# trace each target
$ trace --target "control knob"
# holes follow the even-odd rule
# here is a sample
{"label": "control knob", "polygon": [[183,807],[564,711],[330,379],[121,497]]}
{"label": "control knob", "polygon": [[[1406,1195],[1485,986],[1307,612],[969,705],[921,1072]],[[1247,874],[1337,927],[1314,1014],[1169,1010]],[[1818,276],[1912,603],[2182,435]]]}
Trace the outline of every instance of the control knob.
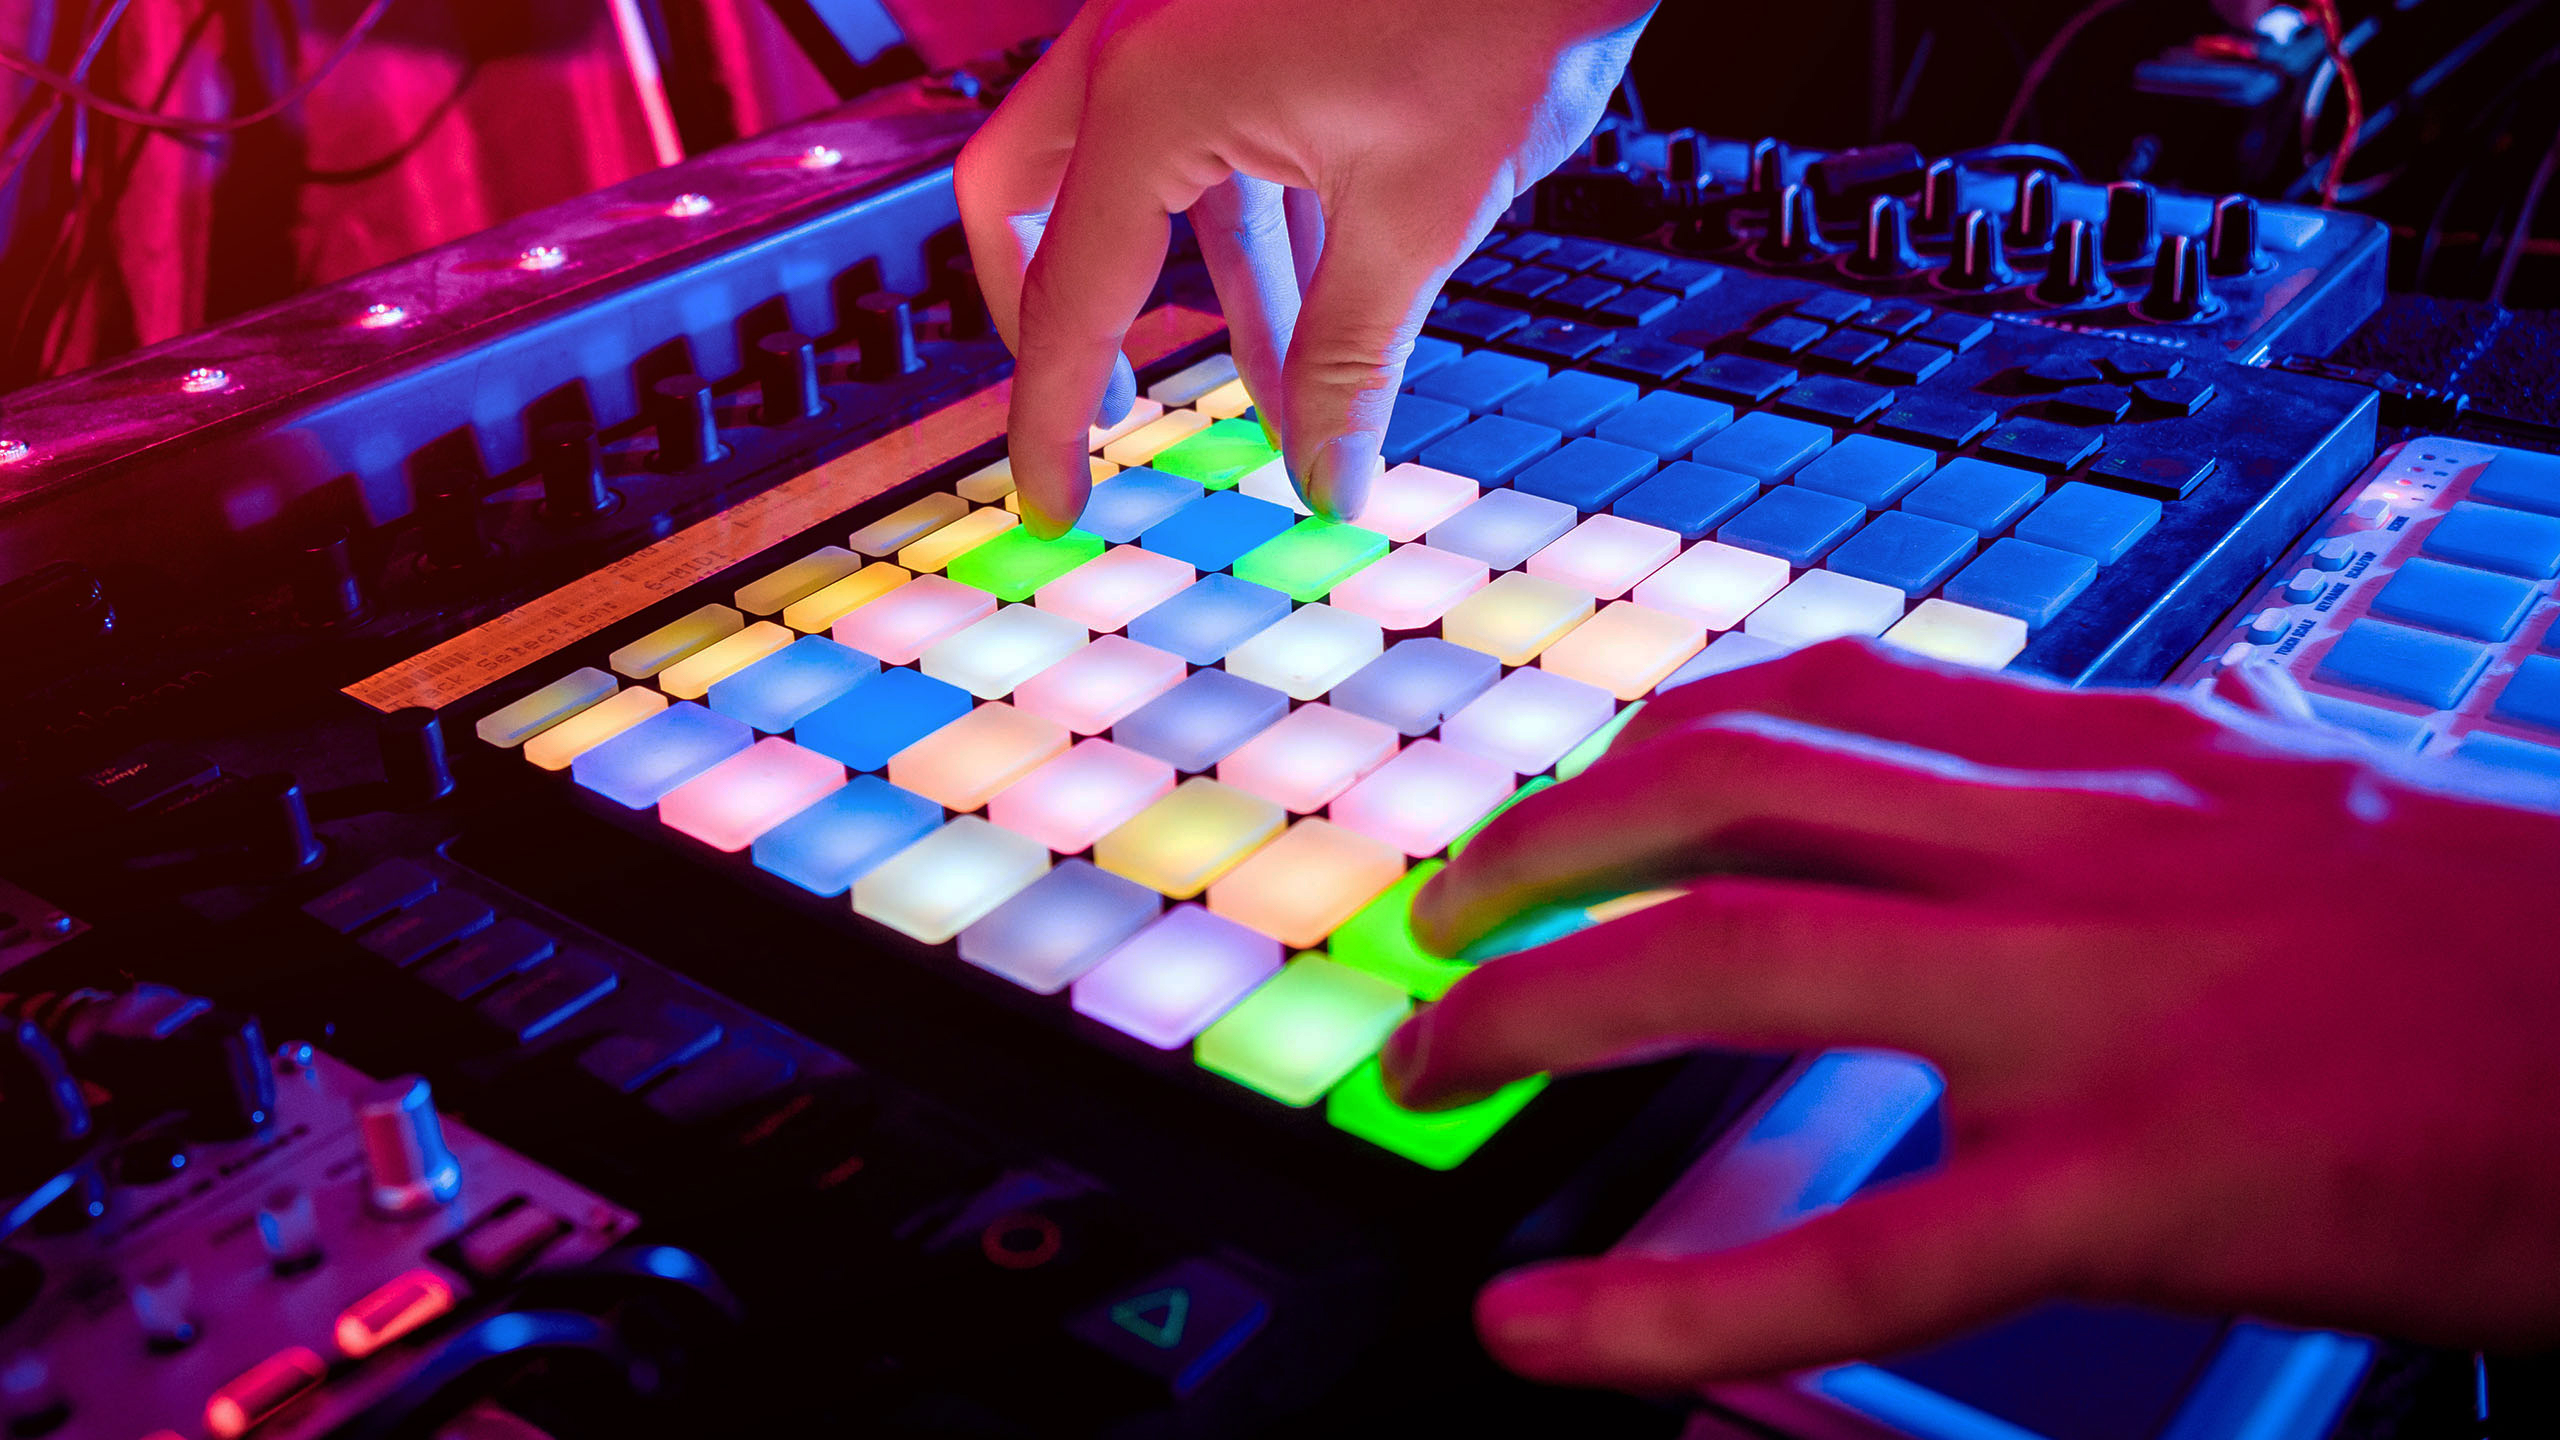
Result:
{"label": "control knob", "polygon": [[395,1218],[423,1213],[454,1199],[462,1183],[459,1164],[447,1145],[429,1084],[422,1076],[410,1075],[376,1083],[361,1095],[355,1107],[367,1166],[367,1198],[375,1212]]}
{"label": "control knob", "polygon": [[894,380],[924,368],[916,350],[910,306],[906,297],[885,290],[860,295],[853,307],[851,332],[859,351],[854,375],[860,380],[874,383]]}
{"label": "control knob", "polygon": [[763,336],[755,344],[752,359],[760,393],[758,420],[766,426],[785,426],[821,415],[826,407],[821,395],[814,342],[807,337],[790,331]]}
{"label": "control knob", "polygon": [[1942,159],[1931,163],[1924,174],[1919,221],[1924,231],[1931,234],[1950,234],[1960,220],[1964,170],[1955,161]]}
{"label": "control knob", "polygon": [[1818,258],[1829,253],[1831,248],[1821,235],[1812,191],[1802,184],[1790,184],[1782,190],[1767,235],[1758,248],[1758,258],[1771,263],[1796,263]]}
{"label": "control knob", "polygon": [[2063,223],[2054,243],[2046,272],[2031,290],[2036,301],[2055,306],[2080,306],[2106,303],[2115,296],[2115,287],[2103,264],[2098,230],[2085,220],[2075,219]]}
{"label": "control knob", "polygon": [[2102,255],[2109,264],[2131,263],[2150,257],[2157,245],[2156,193],[2149,184],[2138,181],[2126,181],[2109,184],[2102,240]]}
{"label": "control knob", "polygon": [[2216,201],[2208,241],[2208,271],[2216,276],[2239,276],[2265,267],[2266,259],[2260,247],[2261,216],[2257,200],[2244,195],[2230,195]]}
{"label": "control knob", "polygon": [[659,469],[671,472],[689,470],[723,457],[726,452],[720,443],[712,390],[708,382],[694,374],[681,374],[658,380],[649,388],[650,415],[656,429],[658,446],[655,463]]}
{"label": "control knob", "polygon": [[1752,144],[1747,172],[1747,187],[1751,192],[1774,195],[1778,194],[1786,187],[1785,172],[1788,155],[1787,147],[1777,139],[1764,137]]}
{"label": "control knob", "polygon": [[2023,175],[2019,182],[2016,202],[2009,213],[2004,238],[2008,249],[2022,252],[2041,251],[2052,245],[2057,222],[2058,198],[2055,178],[2050,171],[2036,170]]}
{"label": "control knob", "polygon": [[1869,201],[1860,247],[1847,261],[1847,268],[1858,274],[1873,277],[1890,277],[1908,274],[1922,268],[1922,262],[1910,244],[1910,207],[1900,199],[1880,194]]}
{"label": "control knob", "polygon": [[563,523],[578,523],[609,511],[619,500],[606,485],[600,446],[593,425],[570,421],[545,424],[535,435],[536,464],[544,493],[543,512],[546,518]]}
{"label": "control knob", "polygon": [[2014,286],[2020,278],[2007,261],[1998,221],[1991,213],[1978,209],[1965,212],[1957,227],[1955,254],[1949,267],[1940,278],[1950,288],[1973,291],[1988,291]]}
{"label": "control knob", "polygon": [[2174,235],[2165,238],[2156,257],[2150,290],[2133,307],[2143,318],[2157,322],[2180,323],[2208,317],[2221,309],[2208,284],[2205,241],[2197,237]]}

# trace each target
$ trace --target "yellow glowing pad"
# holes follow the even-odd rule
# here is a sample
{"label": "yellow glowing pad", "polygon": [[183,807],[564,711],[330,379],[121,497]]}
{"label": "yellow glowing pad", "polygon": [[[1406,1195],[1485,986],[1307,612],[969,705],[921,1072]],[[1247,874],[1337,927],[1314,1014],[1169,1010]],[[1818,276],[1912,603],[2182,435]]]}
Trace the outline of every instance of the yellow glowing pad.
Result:
{"label": "yellow glowing pad", "polygon": [[[1120,473],[1122,467],[1096,456],[1089,459],[1089,474],[1093,483],[1098,484],[1102,481]],[[1021,513],[1021,498],[1018,490],[1008,488],[1003,495],[1001,503],[1004,509],[1016,515]],[[1009,460],[1007,461],[1007,475],[1010,480]]]}
{"label": "yellow glowing pad", "polygon": [[910,571],[921,574],[941,571],[956,557],[1020,524],[1017,514],[998,508],[986,507],[974,510],[968,515],[901,549],[897,556],[898,563]]}
{"label": "yellow glowing pad", "polygon": [[1134,401],[1130,410],[1117,424],[1107,427],[1089,427],[1089,451],[1101,451],[1108,445],[1151,424],[1165,414],[1165,406],[1159,401],[1141,397]]}
{"label": "yellow glowing pad", "polygon": [[1102,838],[1095,846],[1094,861],[1102,868],[1179,900],[1194,897],[1280,831],[1287,817],[1280,805],[1207,778],[1194,778]]}
{"label": "yellow glowing pad", "polygon": [[798,638],[789,628],[770,621],[760,621],[665,668],[657,677],[660,688],[673,698],[691,700],[702,698],[713,684],[778,651]]}
{"label": "yellow glowing pad", "polygon": [[1589,593],[1520,572],[1508,572],[1453,606],[1442,618],[1442,634],[1447,641],[1491,654],[1507,665],[1523,666],[1592,615],[1595,601]]}
{"label": "yellow glowing pad", "polygon": [[1884,641],[1924,655],[1954,663],[1992,670],[2003,668],[2024,649],[2029,635],[2025,621],[1938,598],[1925,599],[1883,634]]}
{"label": "yellow glowing pad", "polygon": [[1210,885],[1207,902],[1213,911],[1270,936],[1295,950],[1319,946],[1330,932],[1401,877],[1407,860],[1395,847],[1319,819],[1303,820]]}
{"label": "yellow glowing pad", "polygon": [[636,679],[652,676],[679,660],[739,631],[746,622],[738,610],[724,605],[708,604],[615,650],[607,659],[614,672]]}
{"label": "yellow glowing pad", "polygon": [[851,904],[857,913],[931,944],[946,942],[1048,871],[1052,855],[1038,842],[999,828],[976,816],[962,816],[895,855],[854,882]]}
{"label": "yellow glowing pad", "polygon": [[1246,391],[1242,379],[1238,378],[1226,382],[1200,396],[1194,403],[1194,409],[1213,420],[1241,418],[1254,407],[1254,401]]}
{"label": "yellow glowing pad", "polygon": [[911,573],[893,564],[873,563],[789,605],[782,613],[782,622],[798,632],[815,634],[828,631],[846,614],[887,594],[911,580]]}
{"label": "yellow glowing pad", "polygon": [[733,598],[737,607],[748,614],[770,618],[800,600],[860,570],[862,558],[840,547],[826,546],[738,589]]}
{"label": "yellow glowing pad", "polygon": [[1629,601],[1616,601],[1548,647],[1539,658],[1540,668],[1605,689],[1624,702],[1639,699],[1705,645],[1706,627],[1695,618],[1657,611]]}
{"label": "yellow glowing pad", "polygon": [[526,759],[546,770],[564,770],[579,756],[665,709],[668,699],[658,691],[642,687],[628,688],[527,740],[522,747]]}
{"label": "yellow glowing pad", "polygon": [[884,558],[958,519],[969,510],[968,503],[956,495],[940,491],[930,493],[850,534],[847,547],[873,559]]}
{"label": "yellow glowing pad", "polygon": [[1114,440],[1102,448],[1103,458],[1117,465],[1128,466],[1144,465],[1158,453],[1192,434],[1205,429],[1212,423],[1211,418],[1194,410],[1176,410],[1165,413],[1153,421]]}
{"label": "yellow glowing pad", "polygon": [[998,460],[954,483],[954,491],[963,499],[979,504],[993,504],[1014,493],[1016,485],[1009,457]]}
{"label": "yellow glowing pad", "polygon": [[957,812],[978,811],[993,796],[1068,748],[1070,735],[1062,725],[1003,703],[984,704],[895,754],[887,763],[889,781]]}

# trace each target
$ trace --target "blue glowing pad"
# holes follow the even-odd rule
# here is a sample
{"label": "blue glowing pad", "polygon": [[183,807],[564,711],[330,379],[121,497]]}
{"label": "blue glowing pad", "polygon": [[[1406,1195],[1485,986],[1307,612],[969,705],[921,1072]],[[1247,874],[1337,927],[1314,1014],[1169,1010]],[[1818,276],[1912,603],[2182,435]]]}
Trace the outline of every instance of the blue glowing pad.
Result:
{"label": "blue glowing pad", "polygon": [[1578,515],[1571,505],[1511,490],[1490,490],[1426,533],[1426,542],[1434,548],[1468,556],[1496,570],[1512,569],[1574,527]]}
{"label": "blue glowing pad", "polygon": [[1910,492],[1901,504],[1905,511],[1963,526],[1985,536],[1995,535],[2009,526],[2044,494],[2044,477],[2026,470],[1967,457],[1954,460]]}
{"label": "blue glowing pad", "polygon": [[2032,630],[2050,622],[2095,579],[2099,566],[2087,557],[2015,539],[1993,541],[1983,554],[1945,584],[1944,599],[2024,620]]}
{"label": "blue glowing pad", "polygon": [[1384,462],[1391,465],[1413,460],[1428,446],[1459,429],[1472,417],[1464,407],[1416,395],[1406,394],[1398,397],[1383,438],[1381,455]]}
{"label": "blue glowing pad", "polygon": [[2483,640],[2505,640],[2513,634],[2538,597],[2538,587],[2521,579],[2417,557],[2405,562],[2374,597],[2370,607],[2373,614]]}
{"label": "blue glowing pad", "polygon": [[1223,574],[1207,575],[1133,620],[1125,630],[1129,639],[1178,656],[1193,665],[1213,665],[1237,645],[1291,613],[1288,595]]}
{"label": "blue glowing pad", "polygon": [[2560,572],[2560,518],[2466,501],[2454,504],[2423,541],[2423,553],[2437,558],[2525,577],[2548,579]]}
{"label": "blue glowing pad", "polygon": [[1853,501],[1787,484],[1769,491],[1724,524],[1716,535],[1724,543],[1778,557],[1799,568],[1810,567],[1854,532],[1866,518],[1866,508]]}
{"label": "blue glowing pad", "polygon": [[1134,542],[1142,532],[1172,516],[1177,511],[1203,497],[1205,488],[1196,481],[1142,467],[1128,469],[1097,484],[1076,527],[1116,545]]}
{"label": "blue glowing pad", "polygon": [[1585,435],[1605,419],[1636,402],[1639,388],[1628,381],[1581,371],[1563,371],[1506,400],[1500,411],[1503,415],[1554,429],[1568,436]]}
{"label": "blue glowing pad", "polygon": [[1674,461],[1630,490],[1610,507],[1614,515],[1676,531],[1686,540],[1699,540],[1761,493],[1759,482],[1747,476],[1686,461]]}
{"label": "blue glowing pad", "polygon": [[1404,381],[1409,383],[1455,362],[1467,352],[1456,342],[1438,337],[1425,336],[1416,340],[1404,367]]}
{"label": "blue glowing pad", "polygon": [[1486,691],[1501,677],[1502,665],[1491,655],[1435,638],[1403,639],[1331,690],[1329,704],[1393,727],[1409,738],[1428,734],[1452,713]]}
{"label": "blue glowing pad", "polygon": [[1655,470],[1658,459],[1652,452],[1596,439],[1576,439],[1558,452],[1534,463],[1514,477],[1513,489],[1550,499],[1587,513],[1603,510]]}
{"label": "blue glowing pad", "polygon": [[2114,563],[2158,524],[2164,512],[2160,500],[2075,481],[2064,484],[2015,525],[2016,538],[2083,555],[2102,564]]}
{"label": "blue glowing pad", "polygon": [[1830,447],[1832,432],[1827,425],[1760,412],[1745,415],[1701,444],[1690,456],[1697,463],[1748,475],[1768,485],[1784,480]]}
{"label": "blue glowing pad", "polygon": [[1498,415],[1480,417],[1459,431],[1423,449],[1420,460],[1428,466],[1471,478],[1488,485],[1497,484],[1562,444],[1562,434],[1550,428]]}
{"label": "blue glowing pad", "polygon": [[2473,481],[2469,498],[2560,517],[2560,456],[2509,449],[2502,451]]}
{"label": "blue glowing pad", "polygon": [[758,867],[821,896],[840,895],[865,873],[941,827],[944,813],[940,805],[872,775],[855,775],[844,786],[760,836],[753,844],[752,859]]}
{"label": "blue glowing pad", "polygon": [[2560,778],[2560,750],[2485,731],[2474,731],[2463,738],[2453,753],[2460,758],[2532,773]]}
{"label": "blue glowing pad", "polygon": [[1592,431],[1594,438],[1649,451],[1665,462],[1681,458],[1713,434],[1731,424],[1735,414],[1729,403],[1659,390],[1601,421]]}
{"label": "blue glowing pad", "polygon": [[1857,502],[1868,509],[1883,510],[1931,473],[1937,463],[1934,451],[1868,435],[1852,435],[1804,466],[1794,477],[1798,485]]}
{"label": "blue glowing pad", "polygon": [[1537,362],[1491,351],[1477,351],[1436,369],[1411,383],[1411,393],[1465,408],[1481,415],[1496,410],[1505,400],[1548,377],[1547,367]]}
{"label": "blue glowing pad", "polygon": [[875,658],[823,636],[810,635],[710,686],[707,699],[711,708],[767,733],[781,733],[882,667]]}
{"label": "blue glowing pad", "polygon": [[1111,733],[1113,742],[1161,759],[1187,774],[1205,771],[1287,713],[1290,701],[1283,692],[1220,670],[1204,668],[1115,723]]}
{"label": "blue glowing pad", "polygon": [[861,681],[799,722],[792,737],[804,747],[822,753],[857,771],[880,770],[894,754],[970,711],[976,703],[966,690],[910,669],[892,668]]}
{"label": "blue glowing pad", "polygon": [[2536,654],[2525,658],[2503,688],[2492,711],[2501,718],[2560,732],[2560,660]]}
{"label": "blue glowing pad", "polygon": [[1138,542],[1143,548],[1179,559],[1203,572],[1224,570],[1239,556],[1295,525],[1297,517],[1291,509],[1226,489],[1187,506],[1141,533]]}
{"label": "blue glowing pad", "polygon": [[678,702],[621,734],[579,755],[571,765],[575,783],[634,810],[650,807],[681,784],[754,743],[756,735],[748,725],[691,702]]}
{"label": "blue glowing pad", "polygon": [[1829,555],[1826,568],[1900,589],[1914,597],[1932,590],[1974,553],[1978,542],[1975,533],[1959,526],[1896,511],[1881,513]]}
{"label": "blue glowing pad", "polygon": [[2368,618],[2357,620],[2337,639],[2314,672],[2315,679],[2412,701],[2436,709],[2451,709],[2484,671],[2492,653],[2484,646]]}
{"label": "blue glowing pad", "polygon": [[1163,902],[1157,892],[1077,859],[1067,859],[962,932],[958,942],[961,958],[1037,993],[1053,995],[1098,963],[1111,949],[1156,918]]}

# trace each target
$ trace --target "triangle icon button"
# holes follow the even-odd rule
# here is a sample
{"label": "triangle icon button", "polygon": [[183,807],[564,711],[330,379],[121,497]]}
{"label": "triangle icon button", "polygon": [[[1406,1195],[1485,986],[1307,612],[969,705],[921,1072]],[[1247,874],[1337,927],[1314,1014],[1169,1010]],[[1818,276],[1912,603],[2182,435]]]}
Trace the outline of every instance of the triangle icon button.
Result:
{"label": "triangle icon button", "polygon": [[1172,1349],[1181,1342],[1189,1314],[1191,1298],[1187,1288],[1171,1287],[1150,1292],[1112,1306],[1108,1316],[1115,1325],[1158,1349]]}

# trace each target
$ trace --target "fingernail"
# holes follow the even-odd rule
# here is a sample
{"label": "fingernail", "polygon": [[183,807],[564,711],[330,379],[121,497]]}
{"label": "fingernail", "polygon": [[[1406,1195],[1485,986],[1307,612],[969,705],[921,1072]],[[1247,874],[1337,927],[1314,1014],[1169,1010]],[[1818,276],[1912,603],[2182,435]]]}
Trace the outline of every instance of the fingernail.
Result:
{"label": "fingernail", "polygon": [[1570,1345],[1580,1333],[1586,1301],[1582,1286],[1554,1274],[1531,1272],[1494,1280],[1481,1294],[1478,1307],[1478,1321],[1487,1341],[1499,1347],[1521,1349],[1553,1349]]}
{"label": "fingernail", "polygon": [[1133,371],[1126,356],[1115,356],[1112,376],[1096,409],[1093,422],[1096,427],[1107,429],[1122,422],[1133,408],[1136,397],[1136,384]]}
{"label": "fingernail", "polygon": [[1382,1081],[1390,1097],[1402,1104],[1411,1085],[1419,1077],[1428,1058],[1428,1029],[1431,1011],[1425,1009],[1406,1020],[1391,1036],[1380,1056]]}
{"label": "fingernail", "polygon": [[1309,465],[1302,498],[1323,518],[1347,522],[1362,513],[1379,466],[1378,448],[1380,437],[1374,433],[1356,432],[1331,439],[1318,449]]}

